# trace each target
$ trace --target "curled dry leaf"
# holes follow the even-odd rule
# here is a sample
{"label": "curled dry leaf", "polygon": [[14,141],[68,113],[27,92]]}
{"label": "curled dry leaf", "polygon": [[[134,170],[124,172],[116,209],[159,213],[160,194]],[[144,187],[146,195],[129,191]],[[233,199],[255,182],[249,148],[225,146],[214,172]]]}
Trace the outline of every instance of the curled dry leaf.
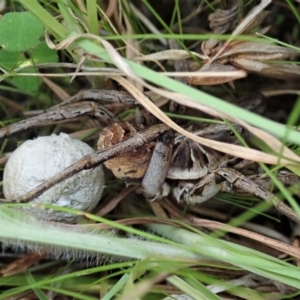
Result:
{"label": "curled dry leaf", "polygon": [[[220,84],[232,81],[246,76],[246,72],[240,72],[241,70],[236,67],[232,65],[224,65],[218,62],[214,62],[214,63],[208,65],[204,65],[201,69],[194,73],[202,73],[207,74],[205,77],[201,76],[201,77],[196,75],[196,74],[188,78],[188,83],[194,85],[213,85]],[[215,73],[218,72],[221,74],[218,76],[211,76],[210,73]]]}
{"label": "curled dry leaf", "polygon": [[275,45],[267,44],[262,41],[261,43],[255,42],[244,42],[236,41],[231,43],[227,46],[225,51],[219,55],[218,60],[238,55],[243,55],[248,57],[254,60],[270,60],[289,59],[294,56],[298,54],[295,50],[280,46]]}
{"label": "curled dry leaf", "polygon": [[239,5],[239,1],[235,0],[233,1],[226,1],[225,9],[219,9],[215,10],[215,12],[210,14],[208,18],[209,22],[209,26],[213,31],[215,33],[223,33],[228,31],[229,30],[233,29],[237,20]]}
{"label": "curled dry leaf", "polygon": [[295,77],[300,75],[300,69],[298,65],[288,64],[277,64],[271,63],[273,64],[264,63],[260,61],[251,60],[244,56],[236,56],[238,57],[233,57],[231,60],[232,64],[243,69],[247,70],[251,72],[256,72],[266,76],[281,79],[285,78],[284,79],[286,80],[295,78]]}
{"label": "curled dry leaf", "polygon": [[[222,1],[224,5],[224,9],[218,9],[214,12],[210,14],[208,18],[209,22],[209,26],[213,33],[224,33],[229,31],[233,29],[237,21],[238,12],[239,6],[239,1],[235,0],[230,1]],[[211,50],[216,47],[219,43],[219,41],[213,38],[212,38],[207,41],[204,41],[201,45],[201,49],[204,54],[208,56],[211,55]]]}

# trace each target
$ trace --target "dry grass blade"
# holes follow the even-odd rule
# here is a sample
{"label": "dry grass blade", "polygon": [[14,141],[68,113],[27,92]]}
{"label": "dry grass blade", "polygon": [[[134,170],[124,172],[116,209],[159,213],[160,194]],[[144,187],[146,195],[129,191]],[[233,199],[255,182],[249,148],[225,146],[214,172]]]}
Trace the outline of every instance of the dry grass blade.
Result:
{"label": "dry grass blade", "polygon": [[223,223],[219,222],[196,217],[194,215],[188,214],[184,217],[182,215],[182,211],[175,206],[171,201],[167,200],[162,203],[163,207],[166,209],[173,219],[178,219],[198,228],[206,228],[214,231],[219,230],[223,233],[233,233],[262,243],[268,245],[268,246],[281,252],[292,256],[296,258],[300,257],[300,250],[299,248],[273,238],[245,229],[236,227]]}
{"label": "dry grass blade", "polygon": [[202,69],[196,72],[166,72],[162,73],[166,76],[175,77],[187,77],[192,78],[188,81],[199,78],[199,80],[203,79],[208,81],[220,78],[224,78],[224,82],[226,77],[232,78],[236,78],[236,79],[245,77],[247,74],[245,71],[236,69],[235,67],[231,66],[226,66],[222,65],[219,69],[219,65],[215,66],[212,64],[212,68],[207,67],[206,69]]}
{"label": "dry grass blade", "polygon": [[134,58],[135,61],[146,61],[165,60],[180,60],[190,58],[190,53],[196,57],[197,57],[203,60],[207,58],[204,56],[196,52],[191,51],[189,54],[186,50],[175,49],[169,49],[171,50],[166,50],[149,54]]}
{"label": "dry grass blade", "polygon": [[96,212],[96,215],[100,216],[104,216],[105,215],[115,208],[118,204],[121,201],[128,195],[136,189],[136,186],[128,186],[130,187],[126,187],[121,193],[120,192],[117,196],[112,199],[110,199],[109,203]]}
{"label": "dry grass blade", "polygon": [[221,230],[225,232],[228,232],[243,236],[260,242],[289,255],[291,255],[296,258],[300,258],[300,249],[291,245],[282,242],[265,236],[245,229],[233,227],[226,224],[221,223],[214,221],[207,220],[190,217],[189,222],[193,225],[199,227],[204,227],[213,230]]}
{"label": "dry grass blade", "polygon": [[[142,93],[139,91],[130,83],[125,79],[121,77],[113,77],[117,81],[131,94],[149,111],[156,117],[170,127],[176,131],[204,145],[212,148],[221,152],[227,153],[235,156],[250,160],[258,161],[270,164],[278,164],[278,157],[273,155],[264,153],[260,151],[246,148],[239,146],[223,143],[199,137],[185,130],[179,126],[168,117],[157,107]],[[245,128],[265,141],[271,140],[273,148],[279,152],[283,148],[283,154],[293,160],[300,161],[299,157],[295,155],[292,151],[285,147],[276,139],[270,135],[241,121],[231,117],[229,115],[215,111],[200,104],[187,97],[177,94],[165,91],[154,87],[148,84],[144,83],[146,87],[167,98],[174,100],[180,104],[189,106],[200,110],[217,117],[224,118],[244,126]],[[280,165],[289,165],[291,162],[285,159],[280,159]]]}
{"label": "dry grass blade", "polygon": [[[164,72],[163,74],[167,76],[187,77],[189,83],[196,85],[214,85],[228,82],[242,78],[248,74],[246,72],[235,67],[231,65],[226,65],[216,62],[209,65],[205,65],[197,71],[189,72]],[[183,60],[190,57],[190,54],[183,50],[173,50],[169,50],[158,52],[143,56],[134,58],[135,61],[150,61],[171,60]],[[191,52],[195,56],[205,61],[206,57],[195,52]]]}
{"label": "dry grass blade", "polygon": [[[160,32],[150,20],[139,10],[131,3],[130,2],[130,7],[133,11],[135,14],[139,19],[150,31],[150,32],[155,33],[159,35],[160,35]],[[163,44],[161,45],[167,46],[167,42],[165,39],[161,38],[157,39]]]}
{"label": "dry grass blade", "polygon": [[52,81],[45,77],[42,77],[43,82],[50,88],[61,101],[65,100],[71,97],[70,96],[63,88],[56,84]]}
{"label": "dry grass blade", "polygon": [[246,72],[235,67],[231,65],[224,65],[217,62],[213,62],[213,63],[208,65],[204,65],[202,68],[195,72],[191,73],[190,72],[189,83],[195,85],[214,85],[221,84],[233,81],[247,76]]}
{"label": "dry grass blade", "polygon": [[106,50],[116,67],[120,70],[127,76],[138,81],[139,81],[139,79],[134,73],[131,69],[129,65],[117,51],[111,44],[100,37],[90,34],[86,33],[88,34],[82,34],[67,38],[61,42],[56,45],[52,42],[50,38],[46,36],[47,45],[52,49],[59,50],[61,50],[66,49],[76,41],[80,39],[84,38],[92,40],[96,40],[101,43]]}
{"label": "dry grass blade", "polygon": [[28,269],[28,268],[42,259],[46,257],[46,255],[42,253],[38,253],[34,252],[25,255],[15,260],[11,263],[7,265],[3,268],[0,271],[0,277],[7,277],[23,272]]}

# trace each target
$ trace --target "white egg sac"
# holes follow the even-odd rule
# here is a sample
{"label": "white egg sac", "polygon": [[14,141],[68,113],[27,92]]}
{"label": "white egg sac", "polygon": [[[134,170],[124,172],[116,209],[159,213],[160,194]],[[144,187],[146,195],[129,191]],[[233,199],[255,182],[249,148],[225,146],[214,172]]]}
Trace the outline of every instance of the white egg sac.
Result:
{"label": "white egg sac", "polygon": [[[36,139],[26,141],[17,148],[10,157],[5,167],[3,182],[3,189],[5,198],[9,200],[17,199],[61,172],[84,156],[91,154],[94,150],[83,142],[69,138],[68,134],[61,133],[59,136],[55,135],[40,137]],[[105,182],[102,164],[92,169],[82,171],[54,186],[29,203],[40,203],[75,209],[86,212],[91,212],[95,207],[101,198]],[[36,206],[22,208],[23,211],[39,219],[63,222],[75,222],[77,215]]]}

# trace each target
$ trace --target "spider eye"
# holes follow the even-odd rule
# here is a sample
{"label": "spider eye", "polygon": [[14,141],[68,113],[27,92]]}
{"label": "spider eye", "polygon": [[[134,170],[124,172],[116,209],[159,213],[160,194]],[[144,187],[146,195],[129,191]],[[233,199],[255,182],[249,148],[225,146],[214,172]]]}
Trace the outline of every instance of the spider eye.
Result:
{"label": "spider eye", "polygon": [[231,137],[235,135],[233,131],[229,131],[229,134]]}

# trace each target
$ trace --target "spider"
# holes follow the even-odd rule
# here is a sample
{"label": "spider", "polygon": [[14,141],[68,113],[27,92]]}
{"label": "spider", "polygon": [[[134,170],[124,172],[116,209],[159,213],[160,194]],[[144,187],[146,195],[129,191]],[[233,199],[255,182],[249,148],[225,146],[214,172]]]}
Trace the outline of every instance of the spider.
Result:
{"label": "spider", "polygon": [[[105,166],[110,169],[116,177],[124,180],[141,179],[141,186],[138,191],[147,199],[151,201],[162,198],[172,193],[175,199],[179,202],[183,201],[189,204],[199,204],[210,199],[222,190],[229,192],[237,188],[255,195],[273,205],[282,213],[298,223],[300,219],[291,209],[278,199],[265,187],[269,183],[261,184],[263,179],[259,176],[252,179],[244,175],[235,168],[240,165],[241,159],[211,149],[180,135],[173,138],[173,134],[168,131],[159,136],[158,141],[146,143],[130,152],[126,152],[104,162]],[[98,149],[104,149],[127,139],[137,133],[135,128],[130,123],[117,123],[106,127],[100,134],[98,142]],[[203,137],[228,143],[238,144],[239,140],[227,125],[213,125],[192,133]],[[299,181],[298,177],[286,171],[282,171],[279,175],[279,179],[288,186],[294,185]],[[243,138],[247,138],[247,132],[240,125],[233,125],[235,129]],[[176,182],[175,187],[171,189],[170,184],[165,180]]]}
{"label": "spider", "polygon": [[[44,125],[51,122],[77,116],[81,114],[90,114],[112,124],[107,126],[100,134],[98,142],[98,150],[93,154],[80,160],[75,164],[29,193],[15,200],[14,202],[27,202],[36,197],[55,184],[83,169],[91,168],[98,164],[103,162],[107,168],[111,169],[115,176],[124,180],[135,179],[140,181],[139,192],[143,194],[145,198],[152,201],[163,197],[171,193],[177,201],[183,201],[190,204],[198,204],[210,199],[222,190],[231,191],[235,189],[240,189],[255,195],[273,205],[281,212],[296,222],[300,224],[300,219],[293,210],[278,199],[268,190],[237,170],[239,159],[206,147],[180,135],[176,135],[164,124],[155,125],[145,129],[137,129],[129,123],[114,123],[118,119],[101,105],[93,102],[71,103],[74,97],[63,106],[52,109],[38,116],[27,119],[0,129],[0,138],[8,136],[38,125]],[[199,136],[229,143],[238,144],[238,139],[230,128],[225,125],[213,125],[193,132]],[[232,125],[242,138],[247,138],[247,133],[240,125]],[[124,95],[114,91],[108,98],[113,98],[116,102],[120,102]],[[94,99],[99,97],[99,92],[93,91],[87,94]],[[75,100],[80,100],[87,95],[81,92]],[[293,177],[289,185],[298,182],[298,177]],[[126,102],[135,103],[135,100],[127,96]],[[170,184],[175,186],[172,190]]]}
{"label": "spider", "polygon": [[[192,180],[198,180],[207,176],[214,170],[225,167],[230,163],[240,160],[201,145],[194,141],[179,135],[174,138],[174,134],[170,131],[168,131],[159,137],[157,141],[152,141],[134,149],[133,151],[126,152],[104,162],[104,165],[113,172],[116,177],[129,182],[132,179],[141,179],[141,187],[138,191],[148,200],[152,201],[168,195],[170,191],[170,187],[165,180],[179,181],[179,185],[184,182]],[[98,150],[107,148],[122,141],[127,139],[138,131],[131,123],[126,122],[122,123],[114,123],[101,130],[97,145]],[[211,125],[193,133],[199,136],[228,143],[238,144],[238,140],[232,130],[226,125],[221,125]],[[178,187],[172,190],[175,197],[178,201],[183,200],[190,202],[200,203],[199,199],[195,201],[190,201],[195,195],[190,195],[184,198],[180,196]],[[241,136],[246,137],[246,133],[241,126],[234,125],[235,129]],[[204,197],[210,198],[209,195],[206,196],[204,191]]]}

